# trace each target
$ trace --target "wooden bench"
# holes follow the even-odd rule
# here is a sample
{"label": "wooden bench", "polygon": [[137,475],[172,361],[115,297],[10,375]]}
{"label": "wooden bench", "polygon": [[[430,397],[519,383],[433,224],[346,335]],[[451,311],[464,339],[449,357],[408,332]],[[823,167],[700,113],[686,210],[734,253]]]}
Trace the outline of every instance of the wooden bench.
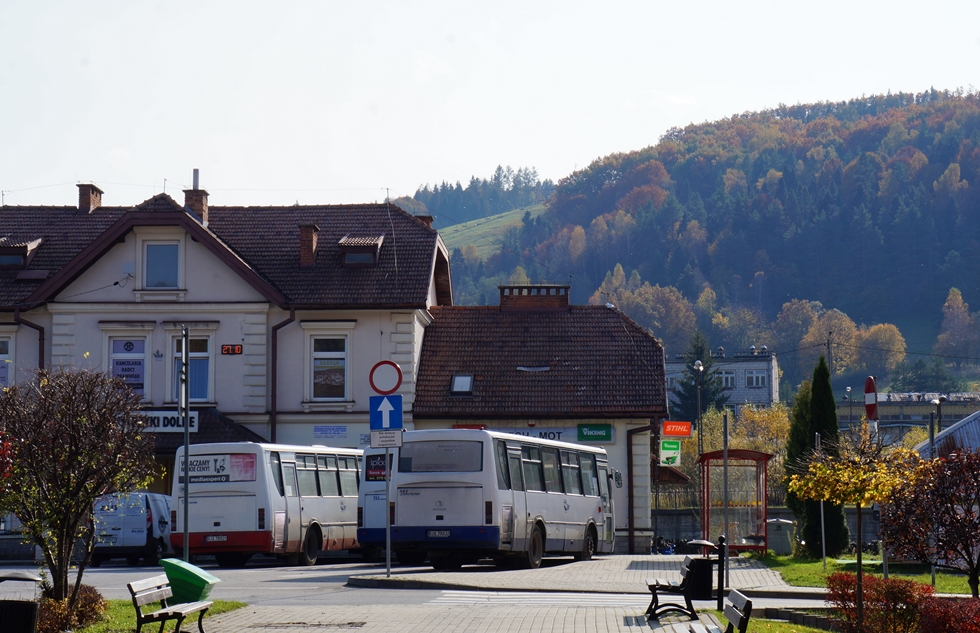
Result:
{"label": "wooden bench", "polygon": [[[711,587],[711,565],[700,564],[692,570],[692,556],[686,556],[680,570],[681,582],[670,581],[659,578],[647,578],[647,585],[652,595],[651,602],[646,612],[647,619],[656,618],[669,611],[679,611],[685,613],[692,620],[696,620],[697,616],[692,601],[697,592],[707,583],[707,587]],[[684,597],[685,605],[675,603],[659,603],[659,594],[669,594],[680,595]],[[707,579],[701,576],[707,573]]]}
{"label": "wooden bench", "polygon": [[[180,628],[183,621],[188,615],[199,612],[198,626],[200,633],[205,633],[203,627],[203,618],[207,611],[212,605],[212,601],[203,601],[168,605],[168,600],[174,596],[166,574],[153,577],[127,584],[136,611],[137,627],[136,632],[140,633],[141,627],[146,623],[160,622],[160,633],[162,633],[166,622],[170,620],[176,620],[176,627],[173,633],[180,633]],[[162,608],[148,613],[143,610],[144,605],[160,602]]]}
{"label": "wooden bench", "polygon": [[[724,614],[729,623],[724,633],[746,633],[752,609],[752,601],[736,590],[731,590],[728,596],[729,604],[725,606]],[[705,618],[687,622],[659,623],[653,628],[654,633],[722,633],[713,620]]]}

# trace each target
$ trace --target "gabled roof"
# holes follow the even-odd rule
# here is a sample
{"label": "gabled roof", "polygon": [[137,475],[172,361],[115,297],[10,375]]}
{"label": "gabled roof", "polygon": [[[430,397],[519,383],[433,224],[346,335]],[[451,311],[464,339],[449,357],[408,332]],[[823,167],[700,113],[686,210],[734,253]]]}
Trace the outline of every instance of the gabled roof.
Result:
{"label": "gabled roof", "polygon": [[[433,319],[424,336],[413,408],[414,418],[646,418],[666,416],[667,408],[663,348],[656,339],[615,308],[600,306],[572,306],[560,311],[503,311],[498,307],[431,307]],[[473,395],[452,395],[449,390],[454,374],[473,375]]]}
{"label": "gabled roof", "polygon": [[[271,302],[281,307],[338,308],[421,308],[427,305],[430,279],[437,278],[439,300],[451,304],[451,291],[448,287],[448,261],[437,232],[400,208],[389,204],[268,207],[209,207],[207,227],[200,218],[165,194],[159,194],[134,207],[99,207],[86,214],[73,207],[0,206],[0,236],[19,244],[41,239],[27,270],[0,269],[0,309],[27,308],[49,301],[137,226],[179,226],[226,263]],[[343,236],[375,238],[385,235],[377,266],[345,268],[341,265],[339,241]],[[318,245],[313,267],[301,267],[299,255],[299,225],[318,225]]]}

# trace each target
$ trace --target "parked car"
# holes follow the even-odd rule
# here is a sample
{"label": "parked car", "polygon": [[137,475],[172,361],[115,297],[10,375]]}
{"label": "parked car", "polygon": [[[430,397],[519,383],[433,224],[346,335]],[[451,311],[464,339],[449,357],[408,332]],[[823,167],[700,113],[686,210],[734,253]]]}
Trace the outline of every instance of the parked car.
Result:
{"label": "parked car", "polygon": [[170,496],[147,492],[132,492],[105,495],[96,500],[94,508],[94,524],[98,540],[92,557],[91,566],[98,567],[103,561],[115,558],[124,558],[130,566],[138,565],[141,558],[147,565],[155,565],[162,556],[172,553],[170,546]]}

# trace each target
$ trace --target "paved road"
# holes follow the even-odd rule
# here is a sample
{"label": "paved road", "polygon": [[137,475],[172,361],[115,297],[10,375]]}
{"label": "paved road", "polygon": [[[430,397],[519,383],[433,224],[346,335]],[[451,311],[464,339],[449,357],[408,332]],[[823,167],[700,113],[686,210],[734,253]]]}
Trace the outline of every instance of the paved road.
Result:
{"label": "paved road", "polygon": [[[278,566],[271,561],[256,560],[241,570],[220,569],[204,561],[201,566],[222,579],[211,598],[242,600],[250,606],[209,619],[208,633],[277,631],[286,633],[357,629],[365,633],[394,633],[428,631],[439,633],[511,633],[572,633],[600,631],[651,631],[643,615],[650,598],[644,580],[649,575],[679,579],[681,557],[605,556],[586,562],[574,562],[570,559],[548,559],[540,570],[501,570],[488,566],[468,566],[457,572],[436,572],[429,567],[408,568],[394,567],[389,579],[382,564],[367,564],[355,559],[332,558],[308,568]],[[731,585],[756,592],[755,603],[758,607],[771,606],[824,607],[823,600],[811,593],[796,594],[773,572],[752,561],[739,561],[733,567]],[[162,572],[159,567],[129,567],[119,563],[85,571],[84,582],[96,587],[108,598],[128,598],[125,583]],[[714,606],[714,600],[695,604],[706,609]],[[790,599],[766,597],[790,593]],[[0,597],[9,589],[0,582]]]}

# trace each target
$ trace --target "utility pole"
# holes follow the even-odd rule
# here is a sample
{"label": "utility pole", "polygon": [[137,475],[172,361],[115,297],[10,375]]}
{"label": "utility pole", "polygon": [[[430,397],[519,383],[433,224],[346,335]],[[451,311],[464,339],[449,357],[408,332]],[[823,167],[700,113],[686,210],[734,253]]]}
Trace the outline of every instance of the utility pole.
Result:
{"label": "utility pole", "polygon": [[833,332],[828,330],[827,347],[827,356],[828,366],[830,370],[831,378],[834,374],[834,368],[832,354],[832,338]]}

